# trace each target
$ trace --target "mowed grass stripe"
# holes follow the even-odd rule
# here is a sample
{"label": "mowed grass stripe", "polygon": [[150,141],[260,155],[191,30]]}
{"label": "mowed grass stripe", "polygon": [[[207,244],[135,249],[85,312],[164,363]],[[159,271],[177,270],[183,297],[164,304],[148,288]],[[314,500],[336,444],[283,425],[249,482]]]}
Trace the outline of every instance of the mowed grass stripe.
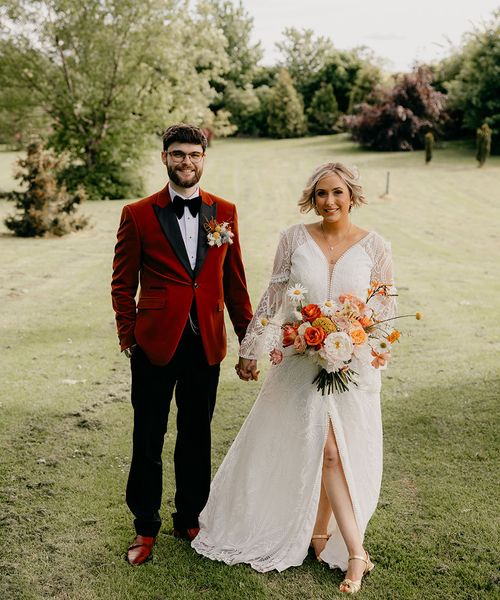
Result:
{"label": "mowed grass stripe", "polygon": [[[268,280],[279,232],[292,224],[315,216],[300,217],[295,206],[308,175],[320,161],[343,160],[360,168],[369,204],[352,215],[359,225],[379,232],[393,243],[401,312],[423,310],[424,321],[400,321],[404,336],[384,380],[385,468],[380,506],[370,524],[365,541],[378,566],[364,586],[364,599],[491,598],[499,596],[495,548],[499,545],[497,516],[499,359],[500,353],[498,235],[500,160],[493,157],[482,170],[475,167],[473,150],[457,143],[435,152],[434,162],[425,167],[423,153],[366,153],[340,135],[295,140],[217,140],[209,151],[203,187],[237,203],[244,256],[252,299],[255,305]],[[342,574],[322,567],[310,556],[300,568],[262,575],[245,566],[230,567],[203,559],[171,536],[169,515],[173,507],[173,455],[175,412],[173,405],[165,447],[164,524],[153,561],[138,570],[129,568],[122,556],[133,534],[131,521],[123,497],[130,456],[132,412],[129,402],[129,364],[119,355],[109,294],[112,254],[122,201],[87,204],[82,210],[92,217],[93,229],[59,239],[27,240],[0,235],[0,295],[3,310],[0,314],[0,479],[0,535],[5,552],[0,557],[0,597],[19,599],[93,600],[226,599],[324,599],[334,597]],[[214,426],[213,453],[214,468],[220,463],[251,406],[260,384],[239,384],[233,373],[238,344],[230,335],[229,355],[223,366]],[[149,193],[163,186],[165,177],[157,146],[145,170]],[[386,172],[391,171],[391,197],[383,200]],[[0,155],[0,165],[9,169],[13,155]],[[1,217],[14,208],[1,201]],[[2,188],[14,183],[3,175]],[[263,373],[270,367],[262,360]]]}

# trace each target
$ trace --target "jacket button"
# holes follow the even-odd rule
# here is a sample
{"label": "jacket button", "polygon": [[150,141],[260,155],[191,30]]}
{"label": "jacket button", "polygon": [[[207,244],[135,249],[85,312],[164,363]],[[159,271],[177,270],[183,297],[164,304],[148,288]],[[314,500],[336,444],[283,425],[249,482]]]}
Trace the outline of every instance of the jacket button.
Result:
{"label": "jacket button", "polygon": [[194,288],[198,288],[199,286],[199,284],[198,283],[194,283],[193,286]]}

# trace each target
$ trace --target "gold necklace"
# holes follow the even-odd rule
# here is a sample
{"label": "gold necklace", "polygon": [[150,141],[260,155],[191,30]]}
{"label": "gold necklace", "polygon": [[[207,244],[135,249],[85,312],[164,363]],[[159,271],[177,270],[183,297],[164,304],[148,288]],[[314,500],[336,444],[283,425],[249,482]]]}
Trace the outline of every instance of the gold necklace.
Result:
{"label": "gold necklace", "polygon": [[[335,250],[335,246],[331,246],[324,230],[323,221],[321,221],[320,226],[323,237],[326,243],[328,248],[331,252]],[[353,223],[350,223],[347,231],[340,241],[335,245],[337,246],[343,242],[347,237],[350,232],[352,224]]]}

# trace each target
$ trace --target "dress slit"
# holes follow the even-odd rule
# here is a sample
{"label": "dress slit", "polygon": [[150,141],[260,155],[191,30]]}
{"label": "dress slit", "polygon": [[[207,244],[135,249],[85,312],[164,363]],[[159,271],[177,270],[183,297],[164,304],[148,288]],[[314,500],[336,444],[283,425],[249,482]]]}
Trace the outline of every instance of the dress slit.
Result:
{"label": "dress slit", "polygon": [[[353,489],[350,466],[346,469],[347,460],[345,456],[343,439],[339,445],[339,438],[334,423],[333,417],[330,411],[328,411],[326,431],[322,454],[322,465],[323,467],[324,455],[324,451],[328,437],[330,424],[338,452],[340,461],[349,493],[349,496],[359,535],[362,539],[360,524],[361,521],[358,507],[353,497]],[[335,516],[332,509],[332,516],[330,521],[329,528],[334,528],[338,529],[338,525],[336,521]]]}

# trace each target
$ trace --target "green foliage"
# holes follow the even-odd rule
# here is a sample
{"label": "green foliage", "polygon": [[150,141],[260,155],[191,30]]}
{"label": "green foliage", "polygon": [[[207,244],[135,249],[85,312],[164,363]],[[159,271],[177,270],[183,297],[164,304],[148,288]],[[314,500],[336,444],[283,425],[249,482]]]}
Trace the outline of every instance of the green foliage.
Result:
{"label": "green foliage", "polygon": [[274,87],[269,98],[267,120],[269,136],[277,138],[283,138],[298,137],[304,135],[306,131],[306,121],[304,113],[303,103],[299,94],[295,88],[289,73],[283,68],[279,73]]}
{"label": "green foliage", "polygon": [[330,57],[335,54],[335,48],[330,40],[322,36],[315,37],[313,29],[299,29],[292,27],[283,30],[284,41],[275,43],[282,56],[279,66],[288,71],[297,89],[301,94],[305,95],[311,85],[315,81]]}
{"label": "green foliage", "polygon": [[490,128],[486,122],[481,127],[477,129],[476,136],[477,149],[476,154],[476,159],[479,163],[478,167],[482,167],[490,154],[491,148],[491,144],[492,132]]}
{"label": "green foliage", "polygon": [[244,8],[241,0],[237,4],[229,0],[211,0],[198,5],[203,6],[209,20],[217,31],[221,31],[225,40],[225,50],[227,57],[226,67],[217,80],[222,90],[229,82],[238,88],[242,88],[251,83],[257,68],[257,64],[264,54],[259,43],[253,44],[251,39],[253,24],[253,19]]}
{"label": "green foliage", "polygon": [[210,106],[213,112],[219,114],[222,109],[224,117],[229,119],[228,123],[218,131],[224,131],[224,135],[229,135],[237,131],[243,134],[258,135],[259,131],[254,122],[260,109],[260,105],[252,83],[254,77],[258,69],[257,65],[263,54],[260,43],[252,44],[251,39],[253,24],[253,19],[245,10],[240,0],[236,5],[229,0],[211,0],[202,4],[205,8],[208,18],[214,27],[223,34],[225,42],[226,66],[216,79],[211,81],[211,86],[217,93]]}
{"label": "green foliage", "polygon": [[309,29],[299,30],[295,28],[288,28],[283,32],[284,40],[276,44],[281,53],[282,58],[280,64],[288,70],[298,91],[302,94],[306,109],[310,107],[315,94],[323,85],[331,85],[340,111],[344,113],[351,113],[355,105],[365,101],[382,80],[382,71],[376,63],[375,57],[367,49],[362,47],[347,51],[340,51],[335,48],[330,40],[321,36],[315,37],[313,31]]}
{"label": "green foliage", "polygon": [[430,162],[431,162],[433,155],[433,151],[435,143],[435,141],[434,136],[432,132],[427,132],[424,137],[425,139],[425,160],[426,164]]}
{"label": "green foliage", "polygon": [[310,133],[323,134],[332,133],[336,122],[339,116],[339,111],[332,85],[323,83],[319,89],[315,92],[310,105],[307,111],[307,115]]}
{"label": "green foliage", "polygon": [[40,142],[32,142],[27,149],[27,155],[25,159],[19,159],[18,163],[21,168],[15,177],[28,187],[24,192],[15,191],[8,193],[7,199],[15,201],[18,213],[6,218],[5,225],[19,237],[34,237],[49,234],[60,236],[87,226],[88,221],[84,216],[74,216],[75,208],[86,198],[84,190],[80,188],[73,194],[68,193],[65,186],[58,183],[57,177],[64,168],[66,160],[64,156],[57,157],[52,151],[45,149]]}
{"label": "green foliage", "polygon": [[352,112],[355,105],[367,101],[374,90],[382,81],[382,74],[380,69],[374,62],[374,58],[365,53],[362,49],[347,51],[336,51],[329,55],[323,66],[304,93],[306,104],[316,89],[323,83],[330,83],[333,87],[340,111],[348,114]]}
{"label": "green foliage", "polygon": [[467,35],[465,44],[458,56],[453,57],[442,67],[449,79],[443,82],[443,86],[448,90],[450,109],[454,110],[461,123],[463,132],[470,135],[486,121],[492,130],[492,153],[500,152],[500,34],[500,10],[496,10],[491,22]]}
{"label": "green foliage", "polygon": [[152,132],[159,131],[174,120],[188,120],[200,125],[210,116],[209,104],[215,93],[208,83],[227,68],[223,34],[215,29],[205,14],[190,12],[188,3],[177,0],[157,0],[110,2],[98,0],[11,0],[8,12],[2,15],[2,64],[0,86],[10,91],[8,109],[15,120],[27,112],[23,100],[29,97],[29,106],[43,112],[46,126],[52,131],[48,143],[58,151],[68,151],[72,161],[63,177],[72,188],[77,180],[88,188],[90,197],[120,197],[135,196],[141,192],[140,180],[135,174],[147,140]]}
{"label": "green foliage", "polygon": [[230,81],[226,87],[224,97],[224,102],[226,109],[230,112],[232,121],[236,126],[239,133],[243,134],[256,136],[260,134],[258,119],[261,109],[261,103],[256,89],[251,84],[247,84],[243,87],[237,87]]}

